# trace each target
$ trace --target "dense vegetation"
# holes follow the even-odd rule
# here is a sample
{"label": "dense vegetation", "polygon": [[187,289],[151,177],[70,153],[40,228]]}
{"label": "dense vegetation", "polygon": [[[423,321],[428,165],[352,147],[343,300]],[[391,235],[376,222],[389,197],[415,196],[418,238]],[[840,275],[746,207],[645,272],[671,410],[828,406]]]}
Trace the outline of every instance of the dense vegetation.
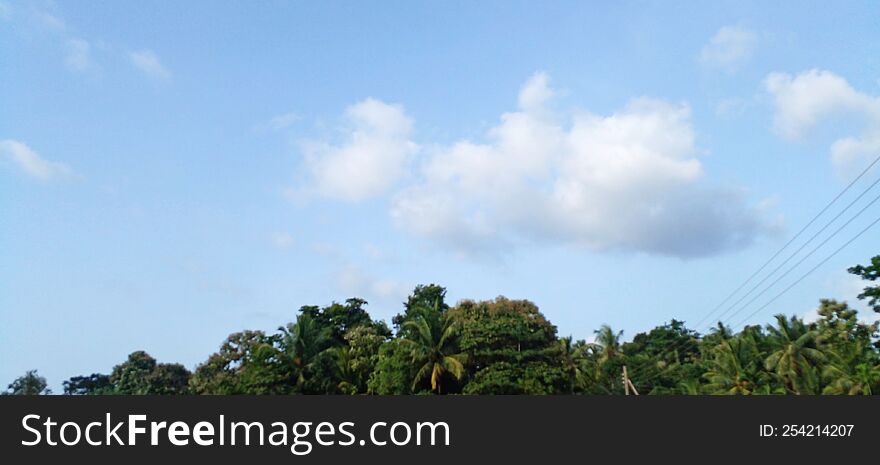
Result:
{"label": "dense vegetation", "polygon": [[[770,325],[745,327],[737,333],[721,323],[703,336],[676,320],[635,336],[630,342],[621,341],[622,334],[605,325],[596,331],[593,342],[557,336],[557,330],[531,301],[499,298],[487,302],[463,301],[451,308],[445,300],[445,289],[437,285],[418,286],[404,304],[404,312],[392,318],[393,331],[384,322],[372,320],[365,308],[367,302],[356,298],[324,307],[302,306],[295,321],[269,335],[259,330],[234,333],[192,373],[180,364],[161,364],[145,352],[135,352],[109,373],[74,377],[64,382],[64,394],[565,394],[624,394],[622,371],[625,365],[635,388],[642,394],[831,394],[868,395],[880,392],[880,346],[877,323],[864,324],[846,303],[822,299],[815,322],[778,314]],[[880,313],[880,255],[867,266],[854,266],[848,271],[865,279],[867,285],[859,297]],[[8,394],[49,394],[45,380],[32,370],[9,385]]]}

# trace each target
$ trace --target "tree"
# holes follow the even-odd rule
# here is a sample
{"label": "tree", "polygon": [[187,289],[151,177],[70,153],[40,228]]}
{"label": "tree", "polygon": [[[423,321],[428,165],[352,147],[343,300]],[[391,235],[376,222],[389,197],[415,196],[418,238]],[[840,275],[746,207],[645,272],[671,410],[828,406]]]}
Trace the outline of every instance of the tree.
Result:
{"label": "tree", "polygon": [[[859,276],[864,280],[874,282],[880,280],[880,255],[872,257],[870,265],[866,266],[858,265],[852,267],[848,269],[849,273]],[[867,299],[869,304],[875,312],[880,312],[880,285],[866,286],[858,297],[860,299]]]}
{"label": "tree", "polygon": [[382,344],[379,348],[375,367],[368,380],[368,393],[379,395],[400,395],[412,393],[412,382],[414,375],[411,355],[412,351],[404,344],[402,339],[396,338]]}
{"label": "tree", "polygon": [[825,394],[870,395],[874,392],[880,381],[880,357],[873,348],[872,341],[876,339],[878,331],[878,323],[866,324],[859,322],[857,312],[844,303],[823,299],[817,312],[820,318],[816,323],[817,340],[827,357],[827,361],[820,372],[826,384],[822,391]]}
{"label": "tree", "polygon": [[417,285],[404,303],[404,313],[395,315],[392,319],[392,323],[398,331],[407,331],[401,327],[405,322],[420,316],[433,317],[430,315],[423,315],[423,312],[434,312],[445,313],[449,308],[445,301],[446,291],[444,287],[433,284],[427,285]]}
{"label": "tree", "polygon": [[48,395],[52,393],[48,386],[45,378],[37,374],[37,370],[30,370],[9,384],[7,390],[3,395]]}
{"label": "tree", "polygon": [[284,328],[279,328],[282,332],[281,347],[292,362],[296,378],[295,384],[298,391],[303,392],[320,392],[314,388],[317,383],[312,377],[316,370],[319,354],[332,346],[333,341],[332,332],[327,323],[320,314],[306,309],[297,318],[296,322]]}
{"label": "tree", "polygon": [[387,326],[383,329],[372,325],[365,325],[350,329],[344,337],[348,345],[348,366],[351,378],[349,382],[353,385],[355,393],[366,393],[368,389],[368,383],[371,375],[375,370],[380,358],[380,348],[388,339]]}
{"label": "tree", "polygon": [[[109,378],[109,386],[97,386],[97,391],[87,393],[102,394],[139,395],[159,395],[184,394],[188,392],[188,385],[190,373],[186,368],[179,364],[158,364],[155,359],[144,351],[137,351],[130,354],[125,362],[119,365],[115,366]],[[79,385],[68,385],[72,389],[80,388],[83,383],[94,382],[100,384],[103,380],[100,375],[92,375],[93,379],[85,381],[81,378],[77,379]]]}
{"label": "tree", "polygon": [[590,345],[600,354],[598,360],[600,365],[603,365],[611,360],[615,359],[621,352],[620,339],[624,331],[614,332],[609,325],[603,324],[599,330],[594,331],[595,337],[595,341]]}
{"label": "tree", "polygon": [[148,393],[149,389],[148,382],[148,378],[156,367],[157,363],[155,359],[144,351],[137,351],[130,354],[126,361],[114,367],[110,376],[110,381],[113,386],[114,394],[131,395],[143,395]]}
{"label": "tree", "polygon": [[762,371],[761,360],[754,338],[748,335],[723,339],[713,351],[713,357],[709,363],[710,369],[703,375],[709,383],[706,387],[707,392],[714,394],[747,395],[757,393],[761,386]]}
{"label": "tree", "polygon": [[69,395],[104,395],[113,393],[113,388],[109,375],[95,373],[88,376],[75,376],[63,382],[64,394]]}
{"label": "tree", "polygon": [[555,326],[550,323],[533,303],[526,300],[512,300],[499,296],[494,300],[481,302],[463,301],[447,313],[458,322],[460,335],[459,340],[461,351],[467,355],[467,380],[462,392],[469,394],[550,394],[571,392],[570,378],[563,367]]}
{"label": "tree", "polygon": [[218,352],[211,355],[206,362],[198,366],[189,380],[190,391],[196,394],[232,395],[237,394],[288,394],[294,391],[296,377],[293,363],[287,354],[281,348],[280,335],[268,336],[261,331],[243,331],[229,336]]}
{"label": "tree", "polygon": [[568,378],[569,386],[569,393],[573,394],[583,386],[584,382],[585,353],[586,345],[583,341],[579,341],[573,344],[573,338],[570,336],[559,340],[560,359],[562,367]]}
{"label": "tree", "polygon": [[458,352],[457,343],[457,326],[455,321],[446,314],[441,312],[439,299],[435,301],[433,309],[423,309],[420,315],[405,322],[401,328],[410,336],[402,340],[405,347],[409,349],[416,371],[412,384],[413,390],[426,380],[430,380],[431,390],[438,394],[443,393],[443,382],[445,377],[450,377],[457,381],[462,379],[465,371],[463,363],[467,357],[463,354]]}
{"label": "tree", "polygon": [[810,328],[800,319],[794,316],[788,319],[783,315],[776,315],[777,326],[768,325],[769,337],[773,347],[773,351],[765,360],[766,369],[776,374],[785,384],[787,389],[794,394],[818,394],[818,387],[816,365],[825,360],[825,355],[816,345],[817,332]]}

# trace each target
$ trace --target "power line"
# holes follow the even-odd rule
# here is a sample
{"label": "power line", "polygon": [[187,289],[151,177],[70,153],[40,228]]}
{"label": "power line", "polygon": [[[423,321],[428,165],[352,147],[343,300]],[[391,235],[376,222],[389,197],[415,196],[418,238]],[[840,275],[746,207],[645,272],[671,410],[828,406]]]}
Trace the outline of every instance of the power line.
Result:
{"label": "power line", "polygon": [[[746,293],[742,296],[728,308],[718,316],[719,321],[721,319],[737,306],[771,277],[777,273],[786,264],[795,257],[807,246],[862,198],[866,194],[874,188],[880,181],[879,177],[864,190],[821,228],[817,231],[795,251],[784,260],[775,268],[757,283]],[[755,300],[751,300],[745,306],[749,305]]]}
{"label": "power line", "polygon": [[[738,327],[742,324],[750,319],[773,303],[823,265],[874,226],[880,221],[880,217],[878,217],[837,249],[764,304],[732,327]],[[792,267],[784,273],[748,303],[729,316],[731,317],[737,314],[741,311],[746,308],[765,292],[771,288],[782,279],[789,274],[814,253],[823,246],[880,199],[880,195],[878,195],[812,250]],[[630,377],[642,383],[655,379],[658,376],[663,373],[663,369],[656,366],[653,372],[639,380],[634,376]],[[665,351],[672,351],[684,347],[679,343],[677,343]]]}
{"label": "power line", "polygon": [[754,312],[735,325],[738,326],[744,323],[771,304],[808,276],[817,269],[823,265],[846,247],[857,239],[874,226],[880,221],[880,216],[876,219],[848,241],[812,268],[765,304],[760,307]]}
{"label": "power line", "polygon": [[741,290],[765,268],[802,234],[820,217],[833,205],[880,160],[880,154],[875,159],[838,194],[797,233],[790,239],[742,283],[732,292],[698,322],[694,327],[698,327],[702,324],[714,313],[721,308],[735,295]]}
{"label": "power line", "polygon": [[[746,308],[753,303],[762,295],[795,269],[818,250],[834,237],[859,216],[880,199],[880,195],[878,195],[818,245],[809,252],[790,268],[740,308],[727,317],[731,318]],[[821,229],[806,242],[793,254],[771,273],[763,279],[748,293],[744,296],[747,296],[777,271],[799,252],[844,213],[869,190],[880,182],[880,177],[873,184]],[[732,306],[725,314],[733,308]]]}
{"label": "power line", "polygon": [[[783,251],[790,245],[835,203],[880,160],[880,154],[818,213],[796,234],[736,289],[695,325],[695,330],[713,313],[720,308],[734,295],[756,276]],[[819,235],[880,182],[880,178],[878,178],[817,232],[784,261],[719,316],[719,321],[728,312],[737,305],[808,245]],[[814,253],[876,202],[880,199],[880,195],[870,202],[792,267],[751,300],[747,304],[729,316],[732,317],[746,308],[764,293],[789,274]],[[822,265],[878,222],[880,217],[866,228],[809,271],[778,295],[750,315],[743,322],[747,320],[768,306]],[[662,368],[655,367],[654,373],[641,381],[652,380],[664,372]],[[684,346],[679,343],[666,350],[671,352]]]}

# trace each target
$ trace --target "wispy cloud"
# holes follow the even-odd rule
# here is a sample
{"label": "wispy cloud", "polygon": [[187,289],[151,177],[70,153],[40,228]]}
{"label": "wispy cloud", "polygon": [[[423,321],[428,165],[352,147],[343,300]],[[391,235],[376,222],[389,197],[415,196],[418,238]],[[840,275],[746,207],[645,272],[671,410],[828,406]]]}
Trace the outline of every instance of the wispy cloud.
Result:
{"label": "wispy cloud", "polygon": [[302,119],[299,115],[291,112],[275,116],[268,123],[269,129],[277,131],[289,128],[298,122]]}
{"label": "wispy cloud", "polygon": [[293,245],[294,241],[293,237],[289,233],[285,232],[278,232],[272,235],[272,242],[273,246],[279,249],[284,250],[289,249]]}
{"label": "wispy cloud", "polygon": [[8,139],[0,141],[0,152],[4,155],[26,174],[32,177],[43,181],[47,181],[51,179],[72,176],[74,173],[70,167],[63,163],[50,161],[45,159],[25,144],[15,140]]}
{"label": "wispy cloud", "polygon": [[746,63],[752,56],[758,44],[758,36],[755,32],[740,26],[723,26],[716,33],[702,49],[700,55],[700,60],[704,65],[729,70],[734,70]]}
{"label": "wispy cloud", "polygon": [[66,45],[67,52],[66,61],[67,65],[72,69],[76,71],[85,71],[92,67],[91,52],[91,47],[88,41],[78,38],[74,38],[67,40]]}
{"label": "wispy cloud", "polygon": [[151,50],[146,50],[131,52],[128,54],[130,62],[137,68],[149,76],[158,79],[168,79],[171,77],[171,73],[161,62],[157,54]]}

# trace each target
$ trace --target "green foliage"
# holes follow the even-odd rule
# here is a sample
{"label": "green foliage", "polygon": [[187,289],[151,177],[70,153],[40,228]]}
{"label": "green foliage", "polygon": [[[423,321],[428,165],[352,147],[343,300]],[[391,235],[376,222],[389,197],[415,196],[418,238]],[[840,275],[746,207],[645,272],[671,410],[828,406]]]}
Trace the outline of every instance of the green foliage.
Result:
{"label": "green foliage", "polygon": [[105,395],[113,393],[113,387],[110,381],[110,376],[97,373],[87,376],[75,376],[63,382],[64,394],[69,395]]}
{"label": "green foliage", "polygon": [[291,358],[281,347],[280,335],[268,336],[261,331],[244,331],[230,335],[217,353],[211,355],[206,362],[198,366],[189,381],[190,391],[196,394],[232,395],[237,394],[288,394],[293,392],[296,384],[296,370]]}
{"label": "green foliage", "polygon": [[458,324],[449,314],[442,311],[440,301],[436,300],[432,308],[425,308],[418,312],[418,316],[407,319],[401,328],[407,334],[401,341],[405,348],[409,350],[412,362],[416,372],[412,382],[412,390],[429,381],[431,391],[439,394],[449,391],[443,389],[447,381],[456,382],[463,380],[465,372],[464,363],[467,357],[458,351],[458,336],[459,328]]}
{"label": "green foliage", "polygon": [[[857,265],[848,269],[849,273],[859,276],[866,281],[875,282],[880,278],[880,255],[872,257],[870,265],[867,266]],[[867,299],[869,304],[876,312],[880,312],[880,285],[866,286],[858,297],[860,299]]]}
{"label": "green foliage", "polygon": [[[392,322],[397,330],[394,335],[384,322],[372,320],[362,299],[353,298],[326,306],[303,306],[294,321],[270,335],[258,330],[234,333],[191,374],[180,364],[161,364],[144,351],[133,352],[108,375],[77,376],[63,382],[65,395],[120,394],[377,394],[381,395],[432,394],[564,394],[623,395],[622,373],[624,366],[640,394],[774,395],[789,394],[870,395],[880,393],[880,327],[859,321],[857,312],[841,301],[821,300],[814,323],[777,314],[773,324],[748,326],[737,332],[721,323],[702,336],[676,319],[634,336],[631,341],[623,342],[623,333],[603,324],[594,334],[593,342],[557,337],[557,331],[532,302],[501,297],[488,301],[462,301],[452,308],[445,303],[446,289],[434,284],[416,287]],[[6,394],[48,394],[46,380],[31,371],[11,383]],[[873,282],[878,278],[880,255],[868,267],[855,266],[849,271]],[[875,285],[860,295],[876,308],[879,294]]]}
{"label": "green foliage", "polygon": [[29,370],[22,376],[18,378],[8,385],[7,391],[3,392],[2,395],[48,395],[52,393],[48,386],[45,378],[37,374],[37,370]]}
{"label": "green foliage", "polygon": [[369,394],[386,395],[400,395],[412,393],[412,381],[414,377],[411,350],[402,343],[402,339],[397,338],[386,342],[381,345],[378,352],[376,365],[374,370],[371,374],[368,383],[368,390]]}
{"label": "green foliage", "polygon": [[464,301],[448,311],[460,327],[459,348],[467,357],[466,366],[469,380],[462,390],[468,394],[536,394],[565,393],[571,391],[571,380],[562,363],[561,351],[556,335],[556,328],[540,312],[537,306],[526,300],[510,300],[499,296],[496,300],[480,302]]}

